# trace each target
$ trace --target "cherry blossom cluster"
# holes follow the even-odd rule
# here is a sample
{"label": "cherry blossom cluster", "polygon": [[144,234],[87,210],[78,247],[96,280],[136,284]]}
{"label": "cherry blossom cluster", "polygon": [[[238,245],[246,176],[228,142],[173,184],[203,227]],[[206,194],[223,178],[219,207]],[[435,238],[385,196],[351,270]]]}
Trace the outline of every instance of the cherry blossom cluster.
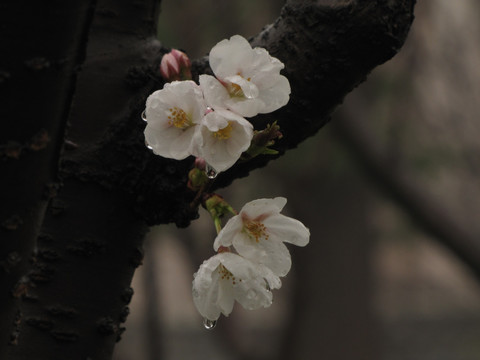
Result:
{"label": "cherry blossom cluster", "polygon": [[301,222],[280,213],[287,201],[284,197],[279,197],[272,199],[260,199],[249,202],[242,209],[238,215],[233,216],[219,232],[213,246],[218,253],[203,263],[194,275],[193,288],[193,300],[198,311],[208,322],[216,321],[221,314],[228,316],[232,311],[236,299],[245,309],[251,310],[270,306],[272,302],[272,289],[277,289],[281,287],[280,277],[286,276],[291,267],[291,259],[290,254],[284,242],[290,243],[298,246],[305,246],[309,242],[310,232]]}
{"label": "cherry blossom cluster", "polygon": [[[174,50],[164,56],[160,68],[161,75],[169,82],[160,90],[154,92],[147,98],[144,119],[148,122],[145,131],[145,141],[155,154],[168,158],[180,160],[192,155],[196,157],[195,166],[189,173],[189,188],[197,192],[196,199],[202,199],[202,205],[210,212],[218,233],[213,245],[216,254],[202,264],[194,276],[192,289],[194,305],[205,320],[205,327],[212,328],[221,314],[228,316],[232,311],[235,300],[248,310],[272,305],[272,289],[281,288],[281,277],[286,276],[291,267],[291,256],[284,242],[304,247],[309,241],[310,231],[299,221],[281,214],[287,200],[281,197],[255,200],[247,203],[238,214],[224,199],[215,194],[206,194],[209,183],[213,178],[208,175],[210,167],[216,173],[227,170],[244,154],[244,160],[260,154],[275,154],[276,150],[268,148],[281,134],[276,123],[268,125],[265,130],[254,132],[254,127],[246,118],[274,111],[287,104],[290,93],[289,81],[279,72],[285,65],[262,48],[252,48],[245,38],[235,35],[214,45],[209,55],[210,66],[215,76],[203,74],[199,76],[199,85],[191,80],[190,61],[184,53]],[[223,228],[221,218],[228,214],[232,215]]]}
{"label": "cherry blossom cluster", "polygon": [[[252,48],[247,40],[238,34],[220,42],[211,49],[209,56],[210,66],[215,76],[200,74],[199,85],[190,80],[176,80],[166,84],[163,89],[156,91],[149,96],[146,103],[145,117],[147,124],[144,132],[146,141],[155,154],[168,158],[181,160],[191,155],[202,158],[218,172],[224,171],[231,167],[250,146],[254,132],[252,124],[244,118],[271,112],[287,104],[290,92],[289,82],[279,71],[284,68],[283,63],[273,57],[263,48]],[[162,65],[162,72],[171,79],[179,79],[189,64],[178,50],[165,56]]]}

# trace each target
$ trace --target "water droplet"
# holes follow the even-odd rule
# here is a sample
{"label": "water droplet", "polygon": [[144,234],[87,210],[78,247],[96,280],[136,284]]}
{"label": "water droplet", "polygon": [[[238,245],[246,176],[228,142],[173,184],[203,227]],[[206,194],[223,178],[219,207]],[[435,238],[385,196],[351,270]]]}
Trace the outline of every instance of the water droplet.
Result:
{"label": "water droplet", "polygon": [[150,150],[153,150],[153,147],[149,145],[147,141],[145,141],[145,143],[146,147]]}
{"label": "water droplet", "polygon": [[271,288],[268,282],[266,281],[264,282],[266,283],[265,286],[267,291],[270,292],[271,292]]}
{"label": "water droplet", "polygon": [[206,174],[209,179],[214,179],[216,178],[218,174],[216,170],[207,163],[205,169]]}
{"label": "water droplet", "polygon": [[203,322],[204,327],[208,330],[213,330],[211,329],[215,328],[217,321],[215,320],[210,320],[205,318]]}
{"label": "water droplet", "polygon": [[142,120],[146,122],[147,120],[146,115],[146,111],[143,111],[141,115]]}

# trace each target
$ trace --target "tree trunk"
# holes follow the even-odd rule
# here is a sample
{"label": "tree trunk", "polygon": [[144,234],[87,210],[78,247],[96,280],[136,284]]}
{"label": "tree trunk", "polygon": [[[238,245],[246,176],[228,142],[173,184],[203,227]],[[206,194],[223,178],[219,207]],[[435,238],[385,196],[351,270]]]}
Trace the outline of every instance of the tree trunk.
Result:
{"label": "tree trunk", "polygon": [[15,319],[19,311],[15,299],[23,293],[23,284],[17,282],[27,270],[48,199],[56,194],[59,186],[56,177],[59,155],[67,116],[73,95],[77,70],[84,56],[86,34],[90,23],[92,1],[78,0],[47,6],[42,2],[7,0],[0,5],[0,37],[4,51],[0,60],[0,95],[2,102],[0,109],[0,218],[0,291],[0,358],[5,345],[10,342],[16,343]]}

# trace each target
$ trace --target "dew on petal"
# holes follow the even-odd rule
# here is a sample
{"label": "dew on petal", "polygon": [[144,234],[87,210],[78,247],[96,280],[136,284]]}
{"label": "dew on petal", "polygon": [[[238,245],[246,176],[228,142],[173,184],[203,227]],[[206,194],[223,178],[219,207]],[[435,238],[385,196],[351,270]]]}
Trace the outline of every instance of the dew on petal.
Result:
{"label": "dew on petal", "polygon": [[144,110],[141,115],[141,117],[143,121],[147,122],[146,111]]}
{"label": "dew on petal", "polygon": [[210,330],[214,329],[216,325],[217,321],[215,320],[210,320],[206,318],[205,318],[203,322],[205,329]]}
{"label": "dew on petal", "polygon": [[153,150],[153,147],[149,145],[147,141],[145,141],[145,145],[149,150]]}
{"label": "dew on petal", "polygon": [[214,179],[216,178],[218,174],[216,170],[207,163],[205,169],[206,174],[209,179]]}

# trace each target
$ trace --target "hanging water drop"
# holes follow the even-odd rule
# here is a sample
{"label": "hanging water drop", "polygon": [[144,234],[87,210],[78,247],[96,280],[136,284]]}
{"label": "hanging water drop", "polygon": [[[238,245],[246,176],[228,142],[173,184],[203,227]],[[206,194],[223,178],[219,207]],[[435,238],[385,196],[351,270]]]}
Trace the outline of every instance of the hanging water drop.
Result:
{"label": "hanging water drop", "polygon": [[145,143],[146,147],[150,150],[153,150],[153,147],[149,145],[147,141],[145,141]]}
{"label": "hanging water drop", "polygon": [[213,330],[211,329],[215,328],[217,321],[215,320],[210,320],[205,318],[203,322],[204,327],[208,330]]}
{"label": "hanging water drop", "polygon": [[147,122],[146,113],[146,111],[144,110],[141,115],[142,120],[146,122]]}
{"label": "hanging water drop", "polygon": [[216,170],[207,163],[205,169],[206,174],[209,179],[214,179],[216,178],[218,174]]}

